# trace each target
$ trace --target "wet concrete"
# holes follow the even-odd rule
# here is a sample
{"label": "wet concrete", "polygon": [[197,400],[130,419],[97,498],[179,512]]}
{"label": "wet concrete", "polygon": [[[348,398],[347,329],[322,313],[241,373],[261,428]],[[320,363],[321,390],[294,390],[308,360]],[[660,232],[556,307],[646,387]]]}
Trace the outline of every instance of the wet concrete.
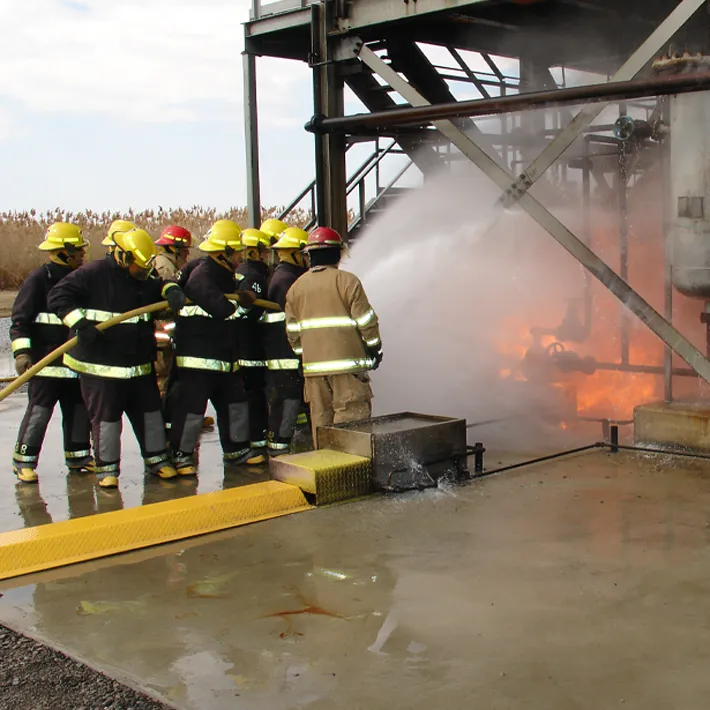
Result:
{"label": "wet concrete", "polygon": [[303,513],[199,539],[34,576],[1,587],[0,619],[116,676],[136,682],[183,709],[392,708],[590,709],[622,707],[638,710],[702,709],[708,705],[710,648],[710,472],[706,463],[594,453],[480,480],[466,487],[384,497]]}
{"label": "wet concrete", "polygon": [[154,477],[146,477],[138,446],[129,423],[124,419],[124,432],[122,442],[122,467],[119,490],[100,490],[96,485],[95,475],[68,474],[64,464],[60,411],[57,407],[47,432],[38,468],[40,479],[39,486],[18,484],[12,472],[12,455],[18,430],[27,402],[26,394],[15,394],[0,403],[0,532],[145,504],[262,481],[268,479],[268,469],[264,466],[224,468],[217,430],[204,432],[201,439],[200,454],[200,474],[197,480],[162,481]]}

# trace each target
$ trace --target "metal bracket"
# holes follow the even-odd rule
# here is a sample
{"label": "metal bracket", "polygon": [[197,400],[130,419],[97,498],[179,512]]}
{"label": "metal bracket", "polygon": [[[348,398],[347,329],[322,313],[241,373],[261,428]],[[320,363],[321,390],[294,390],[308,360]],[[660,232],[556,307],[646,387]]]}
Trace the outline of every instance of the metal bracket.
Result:
{"label": "metal bracket", "polygon": [[334,61],[349,61],[355,59],[359,56],[360,50],[363,45],[363,40],[356,36],[344,38],[338,42],[333,54]]}
{"label": "metal bracket", "polygon": [[[509,206],[527,192],[530,188],[581,134],[606,107],[606,103],[588,105],[581,110],[513,183],[501,198],[500,203],[504,208]],[[656,55],[660,48],[664,46],[706,2],[706,0],[683,0],[678,5],[611,78],[610,83],[632,80]]]}
{"label": "metal bracket", "polygon": [[[710,361],[688,340],[669,323],[601,259],[525,189],[519,188],[507,169],[500,165],[469,137],[461,131],[449,120],[434,121],[433,125],[496,184],[505,192],[504,198],[497,203],[498,209],[494,210],[489,227],[480,232],[485,235],[496,222],[501,212],[502,202],[514,193],[517,202],[525,211],[643,322],[697,373],[710,383]],[[367,47],[363,46],[360,51],[360,59],[366,64],[413,106],[426,106],[430,103],[396,72]]]}

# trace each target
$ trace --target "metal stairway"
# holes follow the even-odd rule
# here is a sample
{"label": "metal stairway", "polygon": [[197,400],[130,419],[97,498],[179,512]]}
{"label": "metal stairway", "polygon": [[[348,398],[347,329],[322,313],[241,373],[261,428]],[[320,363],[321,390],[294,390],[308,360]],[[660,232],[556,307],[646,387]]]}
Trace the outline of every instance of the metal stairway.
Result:
{"label": "metal stairway", "polygon": [[[348,239],[353,240],[370,219],[383,211],[405,192],[412,189],[412,177],[415,171],[425,178],[451,166],[451,161],[460,158],[432,127],[413,126],[401,128],[386,135],[392,141],[382,149],[380,136],[374,137],[375,149],[349,177],[346,188],[349,212]],[[387,59],[393,68],[400,73],[431,103],[456,101],[456,96],[451,87],[462,86],[469,96],[486,98],[517,91],[520,84],[519,77],[506,75],[489,54],[476,53],[477,67],[471,68],[472,53],[459,51],[453,46],[439,47],[440,61],[431,60],[418,43],[404,39],[399,35],[390,39],[383,39],[367,44],[371,49]],[[395,100],[396,95],[392,88],[382,83],[364,63],[355,61],[345,77],[346,85],[370,112],[389,110],[409,105]],[[280,218],[287,222],[290,214],[296,209],[305,207],[310,216],[306,228],[314,227],[316,181],[312,180],[281,213]],[[504,162],[514,161],[517,156],[508,154],[508,148],[488,141],[487,149],[500,154],[502,149]],[[482,135],[471,119],[458,119],[455,124],[464,131]],[[409,187],[403,187],[402,180],[407,173]],[[393,157],[398,155],[400,160],[395,169]],[[402,165],[401,156],[409,159]]]}

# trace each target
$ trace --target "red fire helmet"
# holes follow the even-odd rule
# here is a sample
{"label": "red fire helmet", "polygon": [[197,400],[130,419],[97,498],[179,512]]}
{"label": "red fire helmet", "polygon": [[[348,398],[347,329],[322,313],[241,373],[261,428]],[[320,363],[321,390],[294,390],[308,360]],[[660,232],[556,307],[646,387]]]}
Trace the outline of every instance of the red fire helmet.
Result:
{"label": "red fire helmet", "polygon": [[303,250],[307,252],[316,249],[338,247],[342,247],[343,243],[342,239],[338,232],[328,227],[318,227],[309,234],[307,243]]}
{"label": "red fire helmet", "polygon": [[156,242],[156,245],[163,246],[186,247],[191,247],[192,243],[192,236],[189,230],[176,225],[170,225],[163,230],[160,237]]}

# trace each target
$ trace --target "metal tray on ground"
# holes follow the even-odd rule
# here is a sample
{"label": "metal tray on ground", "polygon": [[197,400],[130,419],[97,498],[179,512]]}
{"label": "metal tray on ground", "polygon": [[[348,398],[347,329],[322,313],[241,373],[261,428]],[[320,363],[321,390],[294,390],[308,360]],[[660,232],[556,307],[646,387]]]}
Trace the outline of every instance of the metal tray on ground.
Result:
{"label": "metal tray on ground", "polygon": [[465,461],[466,453],[466,420],[408,412],[401,412],[360,421],[319,428],[319,447],[372,458],[373,487],[382,490],[401,490],[434,486],[442,476],[461,477],[466,475]]}

